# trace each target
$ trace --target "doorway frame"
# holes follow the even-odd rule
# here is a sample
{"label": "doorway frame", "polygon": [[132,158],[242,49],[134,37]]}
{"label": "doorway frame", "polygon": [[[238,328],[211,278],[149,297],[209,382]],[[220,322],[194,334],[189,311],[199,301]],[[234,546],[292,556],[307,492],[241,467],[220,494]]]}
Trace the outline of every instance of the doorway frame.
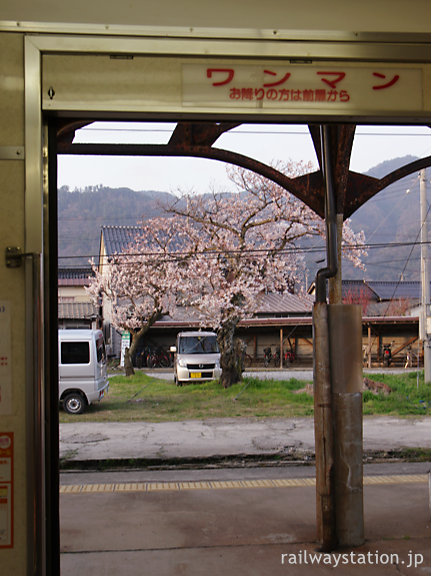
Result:
{"label": "doorway frame", "polygon": [[[305,59],[331,60],[430,64],[429,38],[424,35],[364,35],[360,37],[347,33],[338,34],[336,39],[324,34],[303,42],[300,33],[274,41],[269,34],[260,38],[253,34],[240,36],[233,42],[236,31],[208,31],[209,38],[193,37],[189,34],[168,37],[161,31],[142,31],[140,36],[127,36],[128,31],[110,36],[91,33],[83,35],[81,30],[68,30],[68,34],[24,34],[25,122],[25,254],[33,256],[25,259],[26,298],[26,351],[27,491],[28,528],[27,553],[28,574],[58,575],[60,567],[58,486],[59,478],[59,445],[58,430],[56,322],[57,290],[57,247],[56,190],[57,183],[55,133],[51,125],[49,112],[43,110],[42,95],[42,60],[44,54],[126,54],[251,59]],[[291,114],[261,115],[239,111],[235,118],[242,120],[286,122],[296,120]],[[133,117],[151,119],[152,113],[117,110],[100,112],[104,119],[120,120]],[[430,116],[426,113],[416,121],[401,117],[399,124],[427,124]],[[72,112],[81,118],[95,118],[95,112],[78,108]],[[201,118],[200,113],[189,110],[182,117]],[[389,123],[389,119],[374,118],[375,123]],[[214,117],[220,116],[220,111],[215,108]],[[338,122],[336,118],[329,116],[329,122]],[[369,123],[371,118],[364,118],[363,123]]]}

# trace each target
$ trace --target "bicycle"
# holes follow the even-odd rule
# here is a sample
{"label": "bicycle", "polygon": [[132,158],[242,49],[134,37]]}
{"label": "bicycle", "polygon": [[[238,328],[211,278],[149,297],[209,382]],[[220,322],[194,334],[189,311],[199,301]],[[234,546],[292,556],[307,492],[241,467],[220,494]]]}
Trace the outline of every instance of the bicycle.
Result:
{"label": "bicycle", "polygon": [[171,360],[168,354],[161,348],[160,348],[153,351],[148,357],[147,362],[147,366],[150,368],[166,368],[171,366]]}

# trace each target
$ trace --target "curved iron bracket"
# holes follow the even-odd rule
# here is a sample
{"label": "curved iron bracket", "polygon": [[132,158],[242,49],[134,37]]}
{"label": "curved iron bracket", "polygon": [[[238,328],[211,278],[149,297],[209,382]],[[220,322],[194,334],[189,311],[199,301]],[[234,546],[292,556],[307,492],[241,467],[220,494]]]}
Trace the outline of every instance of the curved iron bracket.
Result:
{"label": "curved iron bracket", "polygon": [[[167,144],[73,144],[74,131],[92,122],[62,121],[58,129],[58,141],[57,152],[61,154],[82,155],[198,157],[229,163],[255,172],[274,182],[288,191],[302,201],[321,217],[325,219],[325,206],[326,190],[324,185],[321,137],[318,126],[310,124],[309,128],[321,167],[318,171],[293,178],[267,164],[238,153],[214,147],[215,142],[224,133],[240,125],[239,123],[197,122],[183,121],[178,123]],[[328,133],[327,138],[334,157],[333,174],[336,212],[343,215],[344,220],[348,218],[368,200],[380,191],[401,178],[431,165],[431,158],[427,157],[411,163],[395,171],[380,180],[348,170],[355,130],[355,124],[336,124],[327,126]]]}

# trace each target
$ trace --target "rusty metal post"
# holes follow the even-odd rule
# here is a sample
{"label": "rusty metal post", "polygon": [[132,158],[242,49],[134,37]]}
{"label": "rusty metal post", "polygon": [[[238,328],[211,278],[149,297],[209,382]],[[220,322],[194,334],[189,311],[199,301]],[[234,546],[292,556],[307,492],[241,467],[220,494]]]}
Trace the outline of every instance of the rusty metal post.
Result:
{"label": "rusty metal post", "polygon": [[337,271],[334,277],[329,279],[329,304],[338,304],[342,303],[342,241],[343,219],[343,214],[338,213],[336,216],[336,220],[337,264]]}
{"label": "rusty metal post", "polygon": [[363,479],[362,412],[362,324],[361,307],[357,305],[348,305],[337,304],[328,306],[329,322],[332,394],[334,481],[334,508],[337,544],[341,546],[358,546],[364,543],[363,494]]}
{"label": "rusty metal post", "polygon": [[330,358],[328,320],[328,307],[326,302],[315,302],[313,312],[314,374],[314,415],[315,437],[316,471],[316,500],[317,534],[319,540],[324,551],[332,551],[336,545],[334,496],[333,432],[332,417],[332,397],[330,367]]}

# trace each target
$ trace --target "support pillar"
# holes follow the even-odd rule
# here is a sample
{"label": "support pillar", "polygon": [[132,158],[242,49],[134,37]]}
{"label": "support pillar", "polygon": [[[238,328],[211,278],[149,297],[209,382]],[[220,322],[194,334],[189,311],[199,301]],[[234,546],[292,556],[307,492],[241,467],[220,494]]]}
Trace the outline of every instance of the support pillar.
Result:
{"label": "support pillar", "polygon": [[362,329],[361,307],[354,305],[330,305],[315,302],[313,316],[314,342],[314,400],[315,422],[317,534],[323,551],[330,551],[339,546],[358,546],[364,543],[363,485],[362,401]]}
{"label": "support pillar", "polygon": [[362,324],[361,307],[357,305],[336,305],[329,305],[329,324],[332,390],[332,398],[334,481],[335,497],[334,502],[337,546],[358,546],[364,544],[363,489],[363,479],[362,404]]}
{"label": "support pillar", "polygon": [[[346,150],[346,143],[337,129],[332,133],[327,125],[320,128],[322,157],[321,165],[326,188],[325,209],[327,252],[327,267],[319,270],[316,276],[316,300],[313,313],[314,347],[314,399],[315,423],[317,524],[318,535],[323,551],[330,551],[339,546],[357,546],[364,543],[362,456],[362,320],[360,307],[342,305],[341,274],[341,256],[343,213],[342,209],[346,191],[349,154]],[[346,134],[349,142],[354,135],[352,127]],[[329,305],[327,305],[327,280],[329,284]],[[332,160],[332,152],[340,152]],[[339,176],[335,181],[333,173]]]}
{"label": "support pillar", "polygon": [[430,244],[430,236],[428,228],[427,216],[428,212],[427,207],[427,184],[426,171],[423,169],[420,174],[420,202],[421,224],[421,270],[422,292],[422,305],[420,327],[420,337],[423,341],[424,353],[424,383],[431,383],[431,336],[430,321],[431,285],[430,252],[429,254]]}
{"label": "support pillar", "polygon": [[327,552],[333,550],[336,544],[334,497],[334,484],[333,437],[330,366],[330,357],[328,323],[328,307],[326,302],[315,302],[313,312],[314,376],[314,416],[316,467],[316,501],[317,537],[321,544],[322,550]]}

